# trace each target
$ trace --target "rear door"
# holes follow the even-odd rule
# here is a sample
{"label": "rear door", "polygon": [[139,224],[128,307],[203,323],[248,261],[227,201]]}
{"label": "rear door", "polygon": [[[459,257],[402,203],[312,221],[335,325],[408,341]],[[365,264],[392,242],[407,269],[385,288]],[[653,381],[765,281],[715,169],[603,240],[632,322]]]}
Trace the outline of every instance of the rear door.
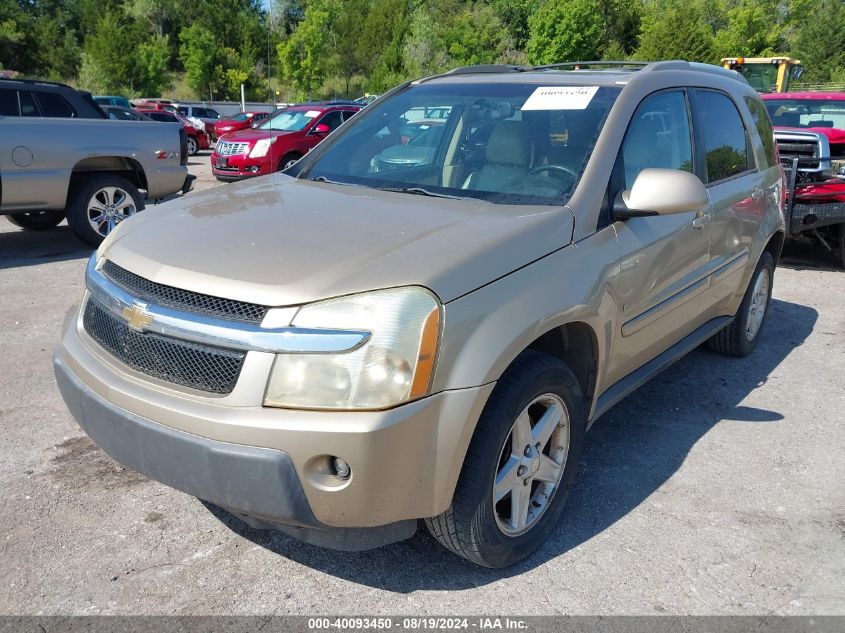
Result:
{"label": "rear door", "polygon": [[[708,213],[689,212],[670,215],[632,218],[614,223],[621,250],[621,296],[622,302],[621,329],[618,344],[620,362],[615,379],[623,377],[643,364],[642,359],[652,357],[680,340],[707,320],[707,310],[701,306],[710,302],[707,296],[711,230]],[[642,101],[630,122],[616,165],[614,178],[622,183],[617,189],[630,189],[639,172],[646,168],[677,169],[696,173],[697,169],[689,105],[684,89],[672,89],[651,94]]]}
{"label": "rear door", "polygon": [[711,254],[710,270],[712,274],[711,291],[715,302],[724,302],[737,292],[748,259],[750,245],[762,219],[766,217],[769,200],[776,198],[776,193],[767,185],[765,172],[758,170],[750,139],[750,135],[736,102],[726,93],[708,89],[690,90],[696,133],[696,144],[702,169],[702,178],[707,188],[712,205]]}

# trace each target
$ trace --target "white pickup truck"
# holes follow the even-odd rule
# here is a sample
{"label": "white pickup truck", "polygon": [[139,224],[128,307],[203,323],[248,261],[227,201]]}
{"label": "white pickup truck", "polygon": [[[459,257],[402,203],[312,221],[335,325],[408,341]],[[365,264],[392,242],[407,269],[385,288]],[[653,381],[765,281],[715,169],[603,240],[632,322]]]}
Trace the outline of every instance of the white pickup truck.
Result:
{"label": "white pickup truck", "polygon": [[5,215],[15,224],[25,229],[42,230],[54,227],[66,217],[75,234],[92,246],[97,246],[119,222],[144,208],[144,200],[154,200],[189,190],[194,178],[187,171],[187,140],[182,126],[142,121],[118,121],[105,119],[0,117],[0,215]]}

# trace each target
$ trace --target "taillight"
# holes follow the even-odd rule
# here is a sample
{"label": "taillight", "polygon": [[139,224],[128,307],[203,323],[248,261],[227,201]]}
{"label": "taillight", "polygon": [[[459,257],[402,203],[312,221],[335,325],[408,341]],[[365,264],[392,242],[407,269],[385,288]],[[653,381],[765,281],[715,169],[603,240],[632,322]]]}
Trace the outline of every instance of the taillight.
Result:
{"label": "taillight", "polygon": [[189,157],[188,154],[188,145],[187,134],[183,127],[180,127],[179,131],[180,141],[180,165],[187,165]]}

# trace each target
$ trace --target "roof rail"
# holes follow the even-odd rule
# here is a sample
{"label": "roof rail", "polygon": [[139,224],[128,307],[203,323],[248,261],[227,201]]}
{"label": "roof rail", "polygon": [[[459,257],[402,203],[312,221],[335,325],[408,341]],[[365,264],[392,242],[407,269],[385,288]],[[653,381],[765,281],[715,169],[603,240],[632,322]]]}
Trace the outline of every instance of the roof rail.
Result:
{"label": "roof rail", "polygon": [[31,85],[35,84],[40,85],[57,86],[55,87],[71,88],[68,85],[63,83],[45,80],[24,78],[20,77],[10,77],[0,76],[0,81],[7,82],[16,82]]}
{"label": "roof rail", "polygon": [[628,68],[631,70],[636,70],[644,67],[650,64],[650,62],[636,61],[605,61],[580,61],[564,62],[534,66],[527,69],[530,70],[540,70],[566,68],[572,68],[576,69],[585,68],[605,67],[616,68]]}
{"label": "roof rail", "polygon": [[747,79],[737,71],[726,69],[721,66],[698,62],[692,62],[680,60],[668,60],[649,64],[649,71],[679,70],[704,72],[714,74],[733,79],[742,83],[748,84]]}
{"label": "roof rail", "polygon": [[522,72],[527,69],[522,66],[509,65],[491,64],[484,64],[482,65],[477,65],[458,67],[445,72],[443,75],[458,75],[465,74],[488,73]]}

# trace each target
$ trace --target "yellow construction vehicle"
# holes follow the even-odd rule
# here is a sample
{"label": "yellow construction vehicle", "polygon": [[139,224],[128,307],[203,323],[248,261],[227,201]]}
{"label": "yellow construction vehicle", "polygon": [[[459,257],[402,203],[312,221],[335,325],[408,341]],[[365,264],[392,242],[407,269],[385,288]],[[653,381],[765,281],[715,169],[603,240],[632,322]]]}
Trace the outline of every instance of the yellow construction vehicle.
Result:
{"label": "yellow construction vehicle", "polygon": [[785,56],[777,56],[775,57],[744,57],[722,58],[721,63],[724,68],[737,71],[744,76],[751,86],[761,93],[784,92],[788,91],[790,79],[799,79],[803,71],[799,60]]}

